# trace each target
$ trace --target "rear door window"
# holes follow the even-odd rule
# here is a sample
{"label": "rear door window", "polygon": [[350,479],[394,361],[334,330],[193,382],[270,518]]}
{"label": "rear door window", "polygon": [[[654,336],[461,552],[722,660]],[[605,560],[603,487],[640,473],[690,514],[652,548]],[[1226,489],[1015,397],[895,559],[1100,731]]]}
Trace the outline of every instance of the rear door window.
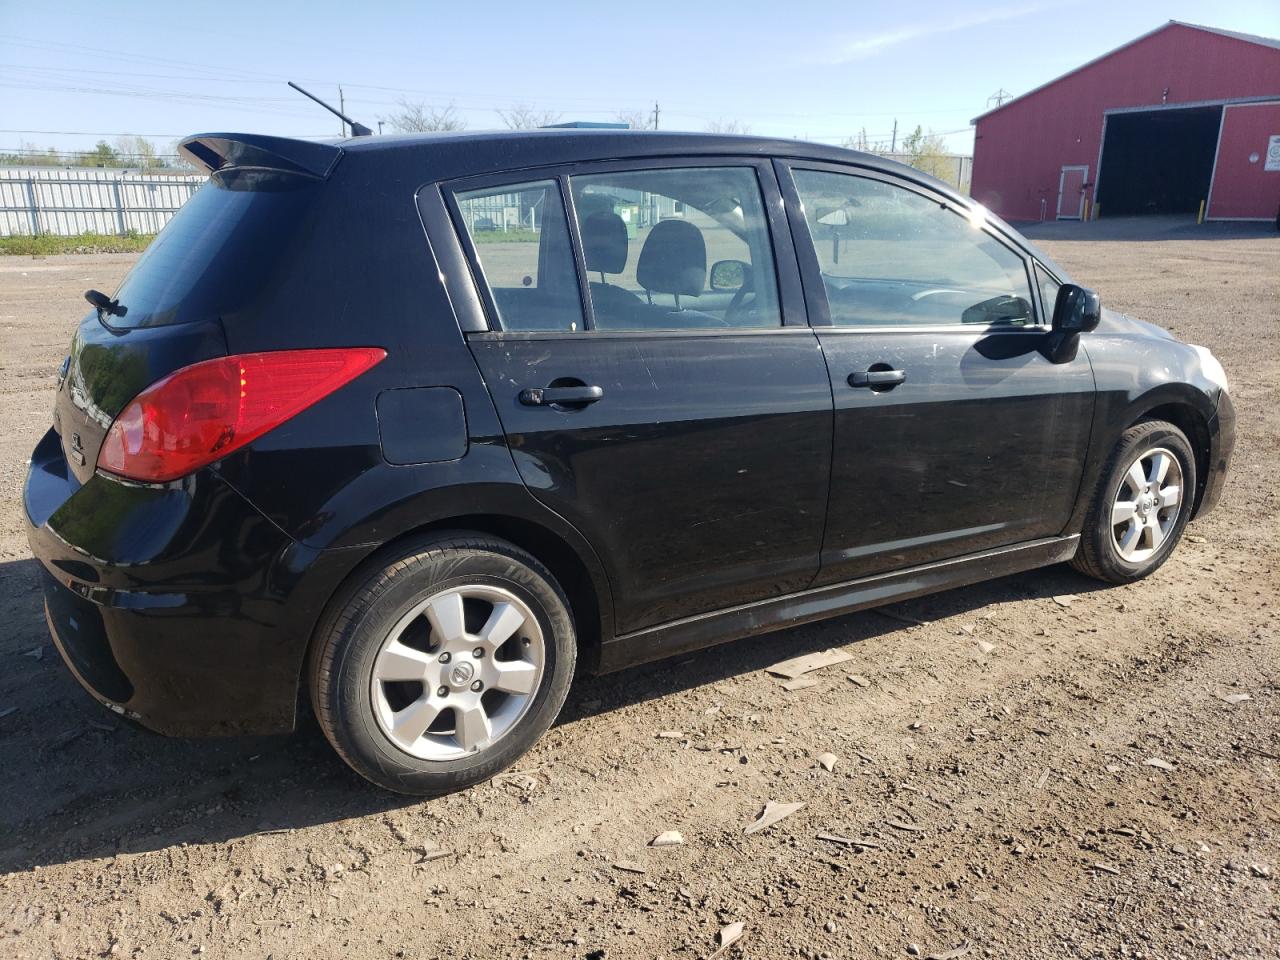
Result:
{"label": "rear door window", "polygon": [[1022,256],[987,232],[981,220],[907,188],[868,177],[797,168],[793,175],[822,275],[832,324],[882,326],[956,324],[1025,326],[1036,323],[1027,265]]}
{"label": "rear door window", "polygon": [[554,179],[484,188],[455,194],[456,214],[472,246],[489,296],[490,304],[503,331],[574,331],[583,329],[584,323],[577,273],[560,191]]}
{"label": "rear door window", "polygon": [[691,169],[661,168],[572,176],[570,183],[589,287],[594,327],[604,331],[765,328],[782,326],[770,234],[758,179],[752,167],[721,166]]}

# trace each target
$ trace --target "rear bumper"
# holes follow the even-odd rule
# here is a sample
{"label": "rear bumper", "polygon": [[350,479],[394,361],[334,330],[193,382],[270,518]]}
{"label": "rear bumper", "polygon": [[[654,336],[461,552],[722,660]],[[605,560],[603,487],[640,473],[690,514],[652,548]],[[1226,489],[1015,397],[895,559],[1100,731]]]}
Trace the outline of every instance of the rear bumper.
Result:
{"label": "rear bumper", "polygon": [[188,736],[286,732],[294,728],[300,672],[311,630],[329,596],[359,557],[350,551],[320,551],[298,545],[209,469],[162,487],[133,485],[95,474],[82,487],[68,474],[56,433],[50,431],[35,450],[24,491],[29,544],[42,565],[45,613],[55,645],[78,680],[98,701],[159,733]]}
{"label": "rear bumper", "polygon": [[1224,490],[1231,457],[1234,449],[1236,434],[1236,416],[1230,395],[1223,391],[1220,396],[1215,415],[1209,425],[1210,446],[1209,467],[1200,501],[1194,516],[1199,517],[1212,510],[1221,499]]}

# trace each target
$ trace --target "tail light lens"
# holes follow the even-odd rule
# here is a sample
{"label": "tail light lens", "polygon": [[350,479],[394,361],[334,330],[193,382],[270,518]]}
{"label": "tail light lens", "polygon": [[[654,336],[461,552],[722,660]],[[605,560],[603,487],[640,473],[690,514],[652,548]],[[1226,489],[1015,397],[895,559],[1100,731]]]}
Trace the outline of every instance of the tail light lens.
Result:
{"label": "tail light lens", "polygon": [[141,482],[163,482],[187,475],[245,445],[327,396],[381,361],[387,355],[383,349],[371,348],[319,349],[243,354],[210,360],[182,368],[146,388],[123,409],[112,424],[101,447],[97,463],[99,469]]}

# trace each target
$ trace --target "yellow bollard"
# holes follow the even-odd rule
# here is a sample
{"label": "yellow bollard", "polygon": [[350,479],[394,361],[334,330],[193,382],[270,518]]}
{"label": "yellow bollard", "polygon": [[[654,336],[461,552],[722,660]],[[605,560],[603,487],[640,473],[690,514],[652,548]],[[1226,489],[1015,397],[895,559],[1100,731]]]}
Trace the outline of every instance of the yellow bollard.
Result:
{"label": "yellow bollard", "polygon": [[1084,223],[1090,221],[1090,199],[1087,195],[1084,199],[1084,210],[1082,219]]}
{"label": "yellow bollard", "polygon": [[1204,221],[1205,208],[1206,204],[1206,200],[1202,199],[1199,208],[1197,219],[1197,225],[1202,225]]}

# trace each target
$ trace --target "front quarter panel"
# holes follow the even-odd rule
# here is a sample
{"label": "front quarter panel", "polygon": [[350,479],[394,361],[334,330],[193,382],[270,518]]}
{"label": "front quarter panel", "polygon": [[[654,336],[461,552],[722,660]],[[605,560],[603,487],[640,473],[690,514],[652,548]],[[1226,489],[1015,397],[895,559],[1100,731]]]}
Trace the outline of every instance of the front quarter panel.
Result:
{"label": "front quarter panel", "polygon": [[[1158,327],[1105,310],[1103,321],[1095,331],[1082,337],[1082,346],[1093,365],[1097,394],[1095,424],[1085,485],[1070,530],[1079,531],[1088,505],[1088,493],[1093,490],[1121,433],[1155,409],[1173,405],[1189,408],[1205,429],[1204,437],[1216,445],[1220,442],[1216,425],[1221,387],[1204,375],[1198,352]],[[1208,476],[1198,477],[1197,500],[1202,495]],[[1217,450],[1206,451],[1211,462],[1217,462]]]}

